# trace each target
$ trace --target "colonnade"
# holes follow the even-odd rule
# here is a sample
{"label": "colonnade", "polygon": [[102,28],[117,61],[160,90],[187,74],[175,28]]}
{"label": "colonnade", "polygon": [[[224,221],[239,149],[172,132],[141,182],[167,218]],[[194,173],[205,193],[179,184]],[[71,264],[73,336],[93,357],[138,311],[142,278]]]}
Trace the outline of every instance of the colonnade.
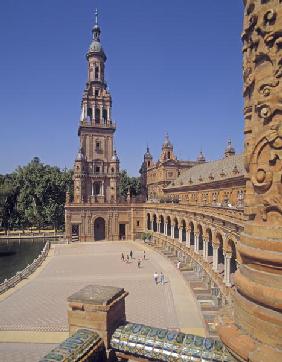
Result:
{"label": "colonnade", "polygon": [[[227,238],[224,232],[219,231],[211,226],[206,226],[194,221],[186,222],[184,218],[179,225],[178,218],[167,216],[166,218],[162,215],[158,218],[156,214],[152,216],[148,212],[147,217],[147,229],[174,241],[176,240],[183,245],[183,244],[196,255],[198,255],[203,263],[209,264],[211,269],[221,277],[225,286],[230,287],[233,285],[232,274],[237,268],[235,241]],[[198,257],[196,261],[200,261]]]}

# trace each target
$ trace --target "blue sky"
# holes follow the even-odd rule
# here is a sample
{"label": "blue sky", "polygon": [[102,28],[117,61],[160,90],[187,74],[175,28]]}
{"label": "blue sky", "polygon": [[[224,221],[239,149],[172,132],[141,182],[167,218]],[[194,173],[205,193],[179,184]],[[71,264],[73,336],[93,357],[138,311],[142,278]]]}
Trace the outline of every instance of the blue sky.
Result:
{"label": "blue sky", "polygon": [[210,0],[195,1],[183,0],[80,0],[50,0],[46,1],[30,0],[0,1],[0,115],[1,131],[0,154],[0,173],[6,173],[38,156],[43,162],[64,167],[72,167],[79,143],[77,129],[80,112],[80,102],[87,75],[87,66],[85,55],[91,40],[91,31],[94,21],[94,8],[99,8],[103,46],[108,58],[106,65],[106,76],[113,98],[113,118],[117,123],[116,144],[122,167],[132,175],[137,175],[148,142],[155,160],[159,155],[165,132],[168,132],[179,159],[195,159],[201,149],[209,160],[221,158],[228,138],[231,138],[237,151],[241,152],[243,148],[242,79],[241,33],[243,8],[242,1]]}

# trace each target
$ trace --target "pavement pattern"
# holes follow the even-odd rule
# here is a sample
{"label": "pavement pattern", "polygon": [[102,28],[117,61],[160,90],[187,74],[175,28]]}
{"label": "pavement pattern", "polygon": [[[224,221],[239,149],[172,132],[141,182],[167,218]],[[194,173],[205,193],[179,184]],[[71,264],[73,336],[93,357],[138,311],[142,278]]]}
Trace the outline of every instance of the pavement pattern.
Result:
{"label": "pavement pattern", "polygon": [[[148,248],[141,242],[117,242],[78,243],[67,245],[54,245],[53,256],[49,259],[44,269],[22,287],[9,294],[0,300],[0,361],[36,361],[48,351],[54,347],[54,339],[48,337],[53,334],[61,335],[57,342],[64,339],[68,330],[67,315],[67,297],[88,284],[110,285],[123,288],[128,291],[129,295],[126,299],[126,310],[127,320],[162,328],[179,329],[197,334],[204,334],[203,321],[196,300],[181,275],[167,259]],[[153,275],[155,271],[165,273],[165,285],[155,285]],[[133,250],[133,259],[128,263],[121,261],[121,251],[126,255]],[[143,258],[143,250],[146,250],[146,260],[143,259],[140,270],[137,265],[138,258]],[[45,335],[49,335],[45,338],[47,343],[42,343]],[[27,337],[28,332],[31,337]]]}

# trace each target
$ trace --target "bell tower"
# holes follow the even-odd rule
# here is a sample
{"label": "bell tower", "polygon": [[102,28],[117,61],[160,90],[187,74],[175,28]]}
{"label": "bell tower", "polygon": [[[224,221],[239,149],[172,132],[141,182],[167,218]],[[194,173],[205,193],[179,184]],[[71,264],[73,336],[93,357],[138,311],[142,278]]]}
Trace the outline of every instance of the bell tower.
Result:
{"label": "bell tower", "polygon": [[81,105],[81,114],[78,131],[80,139],[80,150],[75,162],[74,175],[74,203],[115,203],[117,200],[117,194],[119,178],[119,160],[116,152],[113,146],[113,138],[116,126],[112,119],[111,113],[112,101],[110,93],[105,80],[105,63],[107,59],[101,44],[100,38],[101,32],[98,20],[98,12],[96,9],[95,18],[95,24],[92,30],[92,41],[86,56],[88,63],[88,73],[86,85],[83,95]]}

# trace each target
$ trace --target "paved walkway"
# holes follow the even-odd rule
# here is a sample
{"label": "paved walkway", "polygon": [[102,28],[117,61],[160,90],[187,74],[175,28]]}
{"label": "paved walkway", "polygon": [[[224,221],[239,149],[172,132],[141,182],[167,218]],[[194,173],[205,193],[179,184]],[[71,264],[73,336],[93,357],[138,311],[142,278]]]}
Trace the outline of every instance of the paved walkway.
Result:
{"label": "paved walkway", "polygon": [[[0,361],[36,361],[49,350],[67,336],[68,327],[67,320],[67,297],[74,292],[89,284],[111,285],[124,288],[130,293],[126,300],[126,310],[127,320],[146,324],[158,327],[180,329],[184,331],[204,335],[204,330],[202,320],[196,301],[184,281],[181,275],[168,260],[150,249],[146,249],[147,259],[142,264],[142,269],[137,269],[137,259],[143,255],[144,244],[133,242],[102,242],[98,243],[89,243],[65,245],[55,245],[53,255],[46,263],[45,267],[20,288],[0,299],[0,345]],[[154,284],[153,271],[164,272],[167,281],[164,286]],[[128,254],[132,249],[134,260],[129,264],[120,261],[121,252]]]}

